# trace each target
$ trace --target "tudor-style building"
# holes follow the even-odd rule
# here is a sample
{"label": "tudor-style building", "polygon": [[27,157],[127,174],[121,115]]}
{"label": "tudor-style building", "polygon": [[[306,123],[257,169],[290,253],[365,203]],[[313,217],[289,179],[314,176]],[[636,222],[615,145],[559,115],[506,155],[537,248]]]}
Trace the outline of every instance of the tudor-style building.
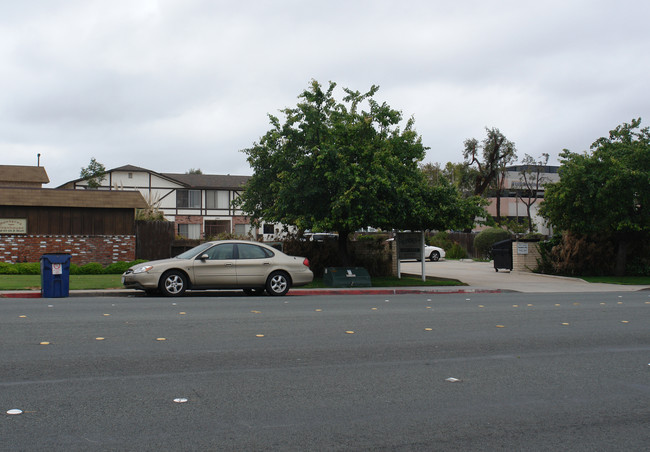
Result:
{"label": "tudor-style building", "polygon": [[[139,190],[149,204],[157,207],[169,221],[174,222],[176,234],[183,237],[194,239],[213,237],[221,233],[232,233],[243,236],[250,235],[256,236],[257,231],[251,230],[249,219],[241,211],[233,208],[232,203],[250,178],[249,176],[214,175],[171,173],[160,173],[147,169],[131,165],[127,165],[109,170],[101,182],[100,190]],[[60,188],[87,189],[87,182],[81,178],[61,185]]]}

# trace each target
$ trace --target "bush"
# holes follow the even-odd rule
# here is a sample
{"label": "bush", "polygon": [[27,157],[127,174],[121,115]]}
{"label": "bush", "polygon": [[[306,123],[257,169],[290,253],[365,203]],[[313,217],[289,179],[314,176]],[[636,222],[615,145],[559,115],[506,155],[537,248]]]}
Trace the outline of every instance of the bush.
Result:
{"label": "bush", "polygon": [[18,263],[14,265],[18,273],[22,275],[40,275],[41,266],[40,267],[40,263]]}
{"label": "bush", "polygon": [[[70,275],[110,274],[122,274],[129,268],[134,265],[145,262],[146,260],[139,259],[131,262],[119,262],[108,265],[105,269],[100,263],[91,263],[81,266],[71,263],[69,271]],[[40,274],[40,263],[4,263],[0,262],[0,274],[9,275],[36,275]]]}
{"label": "bush", "polygon": [[436,246],[442,248],[447,251],[451,249],[454,244],[449,237],[449,233],[442,231],[437,233],[431,237],[426,237],[426,243],[429,245]]}
{"label": "bush", "polygon": [[79,274],[84,275],[94,275],[103,274],[104,272],[104,268],[101,263],[92,262],[94,263],[89,263],[81,266],[80,268],[79,266]]}
{"label": "bush", "polygon": [[511,234],[506,230],[499,228],[490,228],[480,232],[474,239],[474,246],[477,256],[490,257],[491,247],[497,242],[509,239],[511,238]]}
{"label": "bush", "polygon": [[457,243],[453,243],[453,244],[446,253],[446,258],[451,259],[462,259],[467,258],[467,253],[465,249],[459,244]]}
{"label": "bush", "polygon": [[616,248],[610,237],[593,235],[589,236],[569,233],[560,236],[554,237],[549,241],[540,243],[540,251],[541,257],[537,271],[545,273],[572,276],[601,276],[613,274],[615,261],[611,253],[603,252],[603,250],[615,250]]}
{"label": "bush", "polygon": [[128,262],[116,262],[118,263],[113,263],[109,265],[104,269],[103,273],[108,274],[121,274],[125,272],[132,264]]}
{"label": "bush", "polygon": [[6,263],[0,263],[0,274],[9,275],[15,275],[19,273],[18,270],[14,264]]}

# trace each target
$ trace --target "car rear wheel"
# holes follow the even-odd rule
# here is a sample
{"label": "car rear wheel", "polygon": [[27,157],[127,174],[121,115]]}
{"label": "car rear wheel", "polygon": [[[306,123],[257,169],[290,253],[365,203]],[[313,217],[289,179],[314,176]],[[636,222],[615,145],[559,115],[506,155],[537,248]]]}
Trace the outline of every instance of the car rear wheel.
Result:
{"label": "car rear wheel", "polygon": [[281,271],[277,271],[270,274],[267,280],[266,286],[266,290],[270,295],[275,296],[283,296],[289,291],[291,284],[290,276],[286,273]]}
{"label": "car rear wheel", "polygon": [[440,253],[439,252],[434,250],[435,251],[432,251],[429,257],[430,261],[434,262],[435,261],[439,261],[440,257]]}
{"label": "car rear wheel", "polygon": [[160,283],[160,290],[162,294],[169,297],[173,297],[180,296],[184,294],[187,288],[187,282],[186,278],[184,274],[178,271],[169,271],[162,276]]}

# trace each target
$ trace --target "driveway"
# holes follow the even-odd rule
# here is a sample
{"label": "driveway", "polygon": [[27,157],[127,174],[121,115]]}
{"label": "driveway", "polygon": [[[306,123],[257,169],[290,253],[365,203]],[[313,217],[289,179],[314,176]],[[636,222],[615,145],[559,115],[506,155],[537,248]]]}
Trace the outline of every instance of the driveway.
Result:
{"label": "driveway", "polygon": [[[646,290],[650,290],[650,285],[623,285],[596,283],[589,283],[581,279],[532,273],[528,272],[500,270],[496,272],[491,262],[477,262],[469,260],[443,260],[436,262],[425,262],[426,276],[460,280],[474,288],[536,293],[569,292],[616,292]],[[408,274],[421,275],[421,262],[401,262],[401,271]]]}

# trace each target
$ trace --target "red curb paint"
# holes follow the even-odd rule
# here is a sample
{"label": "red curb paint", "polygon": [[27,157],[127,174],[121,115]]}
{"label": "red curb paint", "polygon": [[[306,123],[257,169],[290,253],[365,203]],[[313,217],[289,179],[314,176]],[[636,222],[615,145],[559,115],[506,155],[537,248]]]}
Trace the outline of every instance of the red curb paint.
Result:
{"label": "red curb paint", "polygon": [[35,292],[33,293],[10,293],[0,294],[0,298],[41,298],[41,293],[39,292]]}

